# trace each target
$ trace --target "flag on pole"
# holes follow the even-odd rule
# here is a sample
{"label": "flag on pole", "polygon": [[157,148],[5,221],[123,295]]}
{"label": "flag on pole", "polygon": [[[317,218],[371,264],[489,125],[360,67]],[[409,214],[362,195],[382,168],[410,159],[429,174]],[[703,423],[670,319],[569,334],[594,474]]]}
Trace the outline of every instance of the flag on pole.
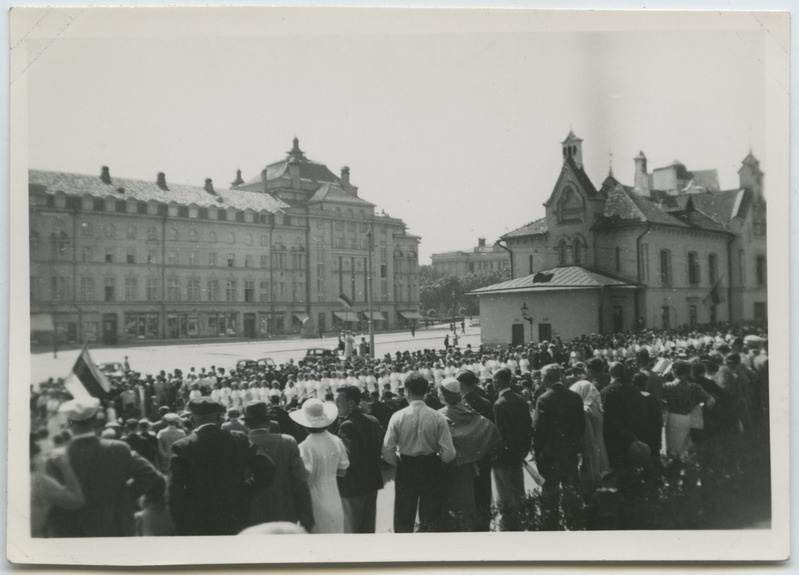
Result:
{"label": "flag on pole", "polygon": [[101,399],[108,398],[111,386],[110,382],[107,377],[103,374],[93,362],[90,356],[88,349],[84,347],[74,365],[71,372],[64,382],[65,387],[74,398],[78,398],[92,396]]}
{"label": "flag on pole", "polygon": [[339,296],[338,299],[339,303],[341,303],[344,307],[348,309],[351,308],[352,304],[353,303],[351,299],[347,297],[347,295],[342,292]]}
{"label": "flag on pole", "polygon": [[708,305],[715,306],[723,302],[723,292],[720,288],[721,286],[721,282],[723,278],[719,278],[715,283],[706,297],[702,299],[703,304]]}

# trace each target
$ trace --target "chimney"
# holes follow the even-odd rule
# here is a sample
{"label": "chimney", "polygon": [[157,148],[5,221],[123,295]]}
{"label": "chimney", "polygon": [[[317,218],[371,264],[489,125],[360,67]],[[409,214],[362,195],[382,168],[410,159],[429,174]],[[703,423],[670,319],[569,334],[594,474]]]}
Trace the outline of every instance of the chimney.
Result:
{"label": "chimney", "polygon": [[347,165],[341,168],[341,173],[340,178],[342,187],[348,190],[350,182],[350,169]]}
{"label": "chimney", "polygon": [[237,169],[236,172],[236,176],[235,180],[230,184],[233,186],[238,186],[244,183],[243,179],[242,178],[242,174],[241,169]]}
{"label": "chimney", "polygon": [[640,194],[649,197],[650,195],[649,182],[649,177],[647,171],[647,160],[642,150],[634,159],[635,164],[634,183],[634,190]]}
{"label": "chimney", "polygon": [[124,187],[119,187],[118,186],[117,191],[120,194],[124,194],[125,192],[125,191]]}
{"label": "chimney", "polygon": [[162,190],[168,191],[169,189],[166,183],[165,174],[164,172],[159,172],[157,175],[157,180],[156,182],[158,187]]}
{"label": "chimney", "polygon": [[486,243],[486,239],[484,238],[478,238],[478,247],[481,248],[485,247]]}
{"label": "chimney", "polygon": [[216,193],[213,187],[212,180],[211,178],[206,178],[205,181],[204,187],[205,191],[211,194],[215,195]]}
{"label": "chimney", "polygon": [[261,171],[261,179],[264,193],[268,193],[267,182],[267,170],[266,168]]}
{"label": "chimney", "polygon": [[103,183],[107,184],[111,184],[111,180],[109,168],[108,166],[103,166],[102,165],[100,178]]}

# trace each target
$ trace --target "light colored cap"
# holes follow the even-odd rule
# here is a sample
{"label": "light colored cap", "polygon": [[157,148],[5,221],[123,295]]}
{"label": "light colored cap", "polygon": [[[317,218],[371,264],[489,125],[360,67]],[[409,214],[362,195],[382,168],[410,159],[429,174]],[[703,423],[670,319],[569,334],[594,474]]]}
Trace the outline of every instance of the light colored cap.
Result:
{"label": "light colored cap", "polygon": [[93,397],[85,397],[71,400],[63,403],[59,408],[59,412],[65,414],[68,419],[72,421],[85,421],[95,416],[100,408],[100,399]]}
{"label": "light colored cap", "polygon": [[461,394],[461,384],[458,380],[454,378],[449,377],[442,380],[441,387],[451,393],[457,394]]}

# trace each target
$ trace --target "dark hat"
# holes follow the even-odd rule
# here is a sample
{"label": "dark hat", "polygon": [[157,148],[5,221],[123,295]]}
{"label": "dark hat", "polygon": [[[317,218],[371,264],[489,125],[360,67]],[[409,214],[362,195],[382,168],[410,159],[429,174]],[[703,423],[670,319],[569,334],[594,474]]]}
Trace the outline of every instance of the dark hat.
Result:
{"label": "dark hat", "polygon": [[224,412],[224,407],[218,402],[209,396],[201,396],[201,397],[193,399],[189,402],[188,407],[191,413],[197,415],[211,415],[211,414]]}
{"label": "dark hat", "polygon": [[459,382],[474,385],[478,385],[479,381],[475,373],[468,369],[464,369],[458,372],[455,379]]}
{"label": "dark hat", "polygon": [[235,408],[231,408],[227,410],[227,415],[229,419],[232,419],[237,418],[241,416],[241,412],[239,409]]}
{"label": "dark hat", "polygon": [[244,422],[255,421],[261,421],[269,419],[267,403],[261,401],[251,401],[245,406],[244,413]]}

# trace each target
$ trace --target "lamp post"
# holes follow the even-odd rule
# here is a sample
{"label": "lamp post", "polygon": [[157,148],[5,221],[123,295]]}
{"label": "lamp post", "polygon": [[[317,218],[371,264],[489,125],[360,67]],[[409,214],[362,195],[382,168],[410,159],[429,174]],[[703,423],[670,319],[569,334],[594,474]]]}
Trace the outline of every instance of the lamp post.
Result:
{"label": "lamp post", "polygon": [[525,301],[521,308],[522,318],[529,322],[530,326],[530,334],[531,332],[530,341],[532,344],[533,340],[533,317],[529,316],[528,313],[529,309]]}
{"label": "lamp post", "polygon": [[367,304],[368,312],[369,351],[372,358],[376,357],[375,352],[374,325],[372,313],[373,270],[372,260],[373,246],[373,229],[370,225],[370,229],[367,233],[368,247],[368,256],[367,260],[368,268]]}

